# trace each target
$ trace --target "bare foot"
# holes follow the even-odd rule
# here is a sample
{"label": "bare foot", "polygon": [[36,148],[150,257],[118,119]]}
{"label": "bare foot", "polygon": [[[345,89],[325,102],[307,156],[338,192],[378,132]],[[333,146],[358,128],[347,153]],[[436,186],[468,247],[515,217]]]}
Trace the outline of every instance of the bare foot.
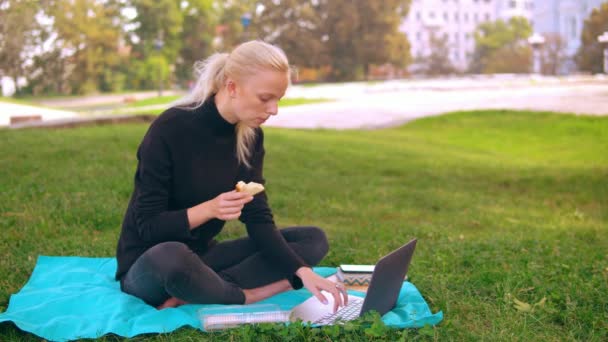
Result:
{"label": "bare foot", "polygon": [[176,307],[186,304],[188,303],[184,301],[175,297],[171,297],[168,299],[162,304],[157,307],[155,307],[159,310],[161,310],[165,308]]}

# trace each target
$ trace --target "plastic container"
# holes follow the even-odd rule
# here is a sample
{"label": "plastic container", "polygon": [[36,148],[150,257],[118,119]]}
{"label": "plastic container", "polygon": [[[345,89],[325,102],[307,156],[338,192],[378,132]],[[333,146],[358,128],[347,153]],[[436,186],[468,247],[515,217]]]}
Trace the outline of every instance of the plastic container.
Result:
{"label": "plastic container", "polygon": [[220,330],[237,327],[244,324],[269,323],[280,323],[289,321],[290,311],[281,310],[278,305],[270,304],[252,304],[248,305],[228,305],[200,308],[197,313],[202,326],[205,331]]}

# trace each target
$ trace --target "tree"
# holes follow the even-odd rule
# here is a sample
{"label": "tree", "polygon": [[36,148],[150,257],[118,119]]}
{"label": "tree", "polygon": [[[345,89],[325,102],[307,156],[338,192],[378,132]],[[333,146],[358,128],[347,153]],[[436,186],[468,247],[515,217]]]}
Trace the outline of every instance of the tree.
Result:
{"label": "tree", "polygon": [[[239,44],[245,41],[260,38],[254,27],[258,19],[256,9],[258,2],[254,0],[225,0],[223,1],[218,1],[216,5],[219,11],[219,20],[217,28],[218,40],[217,38],[215,48],[220,51],[229,51]],[[243,27],[242,18],[246,15],[250,16],[251,21],[247,27]],[[264,3],[261,0],[259,4]]]}
{"label": "tree", "polygon": [[[159,66],[180,64],[179,56],[182,46],[182,32],[184,20],[183,7],[192,8],[199,2],[167,0],[130,0],[130,4],[136,10],[136,16],[131,20],[131,24],[137,28],[129,35],[130,43],[133,47],[133,53],[130,60],[128,74],[130,86],[136,84],[145,89],[149,89],[157,87],[159,83],[157,79],[161,69],[143,72],[137,72],[144,66],[155,65]],[[161,81],[164,85],[172,80],[164,77]],[[133,77],[147,77],[144,79],[133,79]],[[160,62],[159,58],[165,60]]]}
{"label": "tree", "polygon": [[[52,33],[56,34],[56,39],[52,42],[52,50],[39,56],[37,66],[44,70],[34,69],[33,74],[42,73],[46,75],[53,70],[59,73],[56,77],[60,79],[68,72],[69,89],[76,93],[87,93],[110,88],[113,81],[113,72],[117,72],[121,61],[118,51],[119,42],[121,38],[120,1],[116,0],[106,0],[103,4],[96,0],[87,0],[57,1],[46,0],[46,14],[53,18]],[[46,68],[47,63],[55,64],[53,68]],[[64,60],[58,62],[50,58]]]}
{"label": "tree", "polygon": [[419,58],[419,59],[415,62],[421,66],[421,72],[427,75],[433,76],[450,74],[456,71],[449,58],[450,54],[450,50],[448,44],[448,37],[445,35],[439,36],[432,31],[429,38],[429,46],[431,51],[430,55]]}
{"label": "tree", "polygon": [[319,4],[312,1],[292,0],[275,1],[271,0],[264,0],[259,2],[263,7],[263,11],[256,14],[253,18],[251,30],[258,37],[263,40],[280,46],[286,53],[291,63],[303,67],[317,68],[329,62],[324,49],[322,26]]}
{"label": "tree", "polygon": [[493,22],[486,22],[479,25],[475,32],[475,40],[476,44],[469,70],[475,73],[524,73],[529,72],[531,56],[531,50],[526,40],[532,34],[532,28],[527,19],[520,17],[513,17],[507,22],[500,20]]}
{"label": "tree", "polygon": [[131,0],[137,14],[132,23],[138,27],[135,30],[136,37],[132,42],[137,56],[143,59],[155,53],[157,49],[156,42],[160,39],[163,45],[160,53],[168,60],[172,62],[177,58],[182,44],[180,35],[182,31],[183,19],[183,13],[180,7],[182,3],[190,4],[187,0],[183,2],[172,0]]}
{"label": "tree", "polygon": [[262,38],[283,47],[295,65],[309,67],[330,66],[332,80],[351,80],[364,78],[370,65],[377,64],[392,63],[402,67],[410,62],[409,45],[406,36],[398,31],[399,24],[409,8],[410,0],[362,1],[338,0],[264,0],[260,2],[264,9],[255,22],[255,28]]}
{"label": "tree", "polygon": [[581,37],[581,44],[575,56],[575,60],[579,69],[584,71],[588,71],[594,73],[601,73],[603,69],[603,49],[597,39],[602,34],[608,30],[608,2],[605,2],[598,8],[593,9],[590,15],[585,21]]}
{"label": "tree", "polygon": [[361,20],[357,34],[362,38],[361,45],[361,59],[363,62],[366,75],[370,64],[380,64],[389,63],[401,67],[407,66],[411,61],[411,57],[409,53],[410,47],[409,42],[406,35],[399,31],[399,27],[404,17],[406,17],[409,9],[410,1],[396,0],[386,0],[382,1],[361,1],[357,2]]}
{"label": "tree", "polygon": [[213,41],[218,21],[219,11],[214,6],[214,2],[210,0],[190,0],[183,3],[181,7],[183,21],[183,25],[180,36],[182,44],[176,63],[176,76],[179,82],[185,83],[192,78],[192,69],[195,62],[211,54],[213,47]]}
{"label": "tree", "polygon": [[26,76],[26,63],[35,48],[44,36],[39,23],[34,18],[38,10],[34,2],[23,0],[0,0],[0,77],[3,75],[12,79],[15,85],[17,94],[20,92],[18,78]]}
{"label": "tree", "polygon": [[567,43],[559,33],[547,33],[549,34],[544,34],[545,42],[542,46],[542,74],[551,75],[555,75],[559,74],[568,59],[568,57],[566,53]]}

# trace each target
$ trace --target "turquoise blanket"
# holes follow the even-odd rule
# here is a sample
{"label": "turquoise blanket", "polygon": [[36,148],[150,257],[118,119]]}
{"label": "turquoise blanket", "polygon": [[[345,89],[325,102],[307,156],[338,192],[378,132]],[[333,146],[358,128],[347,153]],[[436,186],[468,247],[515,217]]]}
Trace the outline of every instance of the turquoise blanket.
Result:
{"label": "turquoise blanket", "polygon": [[[186,305],[176,308],[157,310],[135,297],[120,292],[119,283],[114,280],[116,260],[112,258],[55,257],[40,256],[29,280],[20,292],[11,296],[7,310],[0,315],[0,322],[13,322],[19,328],[48,340],[63,341],[81,338],[97,338],[109,333],[127,337],[131,337],[146,333],[167,333],[187,325],[202,330],[196,312],[204,305]],[[396,308],[382,317],[384,322],[391,327],[400,328],[421,327],[427,324],[436,325],[444,318],[442,312],[432,314],[428,306],[414,285],[408,282],[404,282]],[[283,309],[289,309],[309,298],[312,294],[304,289],[279,294],[268,299],[262,303],[278,304]],[[319,267],[314,271],[323,276],[328,276],[335,272],[335,268]],[[364,295],[354,292],[350,294]]]}

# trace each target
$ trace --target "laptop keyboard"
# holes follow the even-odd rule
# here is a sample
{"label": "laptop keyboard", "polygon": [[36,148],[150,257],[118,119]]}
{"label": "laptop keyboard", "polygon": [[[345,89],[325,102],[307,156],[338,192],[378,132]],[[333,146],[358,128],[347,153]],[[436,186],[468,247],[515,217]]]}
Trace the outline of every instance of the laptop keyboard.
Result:
{"label": "laptop keyboard", "polygon": [[358,318],[364,301],[363,300],[351,299],[349,297],[349,301],[348,305],[342,307],[337,310],[336,313],[331,313],[322,317],[314,322],[312,324],[326,325],[330,325],[335,323],[339,321],[349,321]]}

